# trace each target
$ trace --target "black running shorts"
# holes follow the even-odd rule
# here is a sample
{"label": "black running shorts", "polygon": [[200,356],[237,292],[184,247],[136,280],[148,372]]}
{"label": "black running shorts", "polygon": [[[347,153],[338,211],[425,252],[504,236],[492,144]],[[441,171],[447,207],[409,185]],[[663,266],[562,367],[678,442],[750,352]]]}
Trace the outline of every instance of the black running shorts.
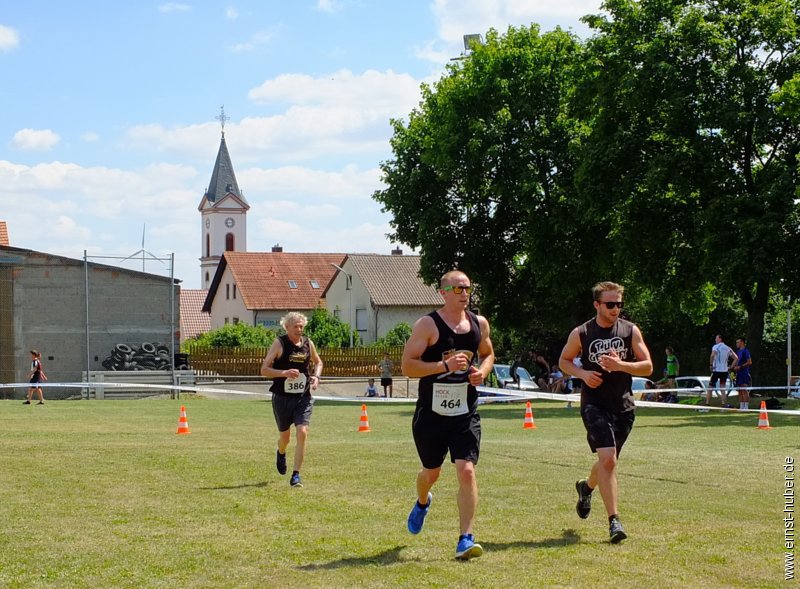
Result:
{"label": "black running shorts", "polygon": [[615,413],[607,409],[591,404],[584,404],[581,408],[581,414],[587,433],[587,440],[592,452],[596,452],[597,448],[605,448],[616,447],[618,456],[632,429],[635,418],[634,411]]}
{"label": "black running shorts", "polygon": [[417,406],[412,423],[412,430],[415,444],[423,467],[429,469],[439,468],[443,463],[448,452],[453,463],[459,458],[477,464],[479,457],[481,432],[480,417],[476,411],[470,415],[449,417],[438,415],[426,407]]}
{"label": "black running shorts", "polygon": [[302,425],[309,425],[313,407],[314,399],[310,394],[286,394],[274,393],[272,397],[272,404],[273,412],[279,432],[287,431],[293,425],[297,426]]}

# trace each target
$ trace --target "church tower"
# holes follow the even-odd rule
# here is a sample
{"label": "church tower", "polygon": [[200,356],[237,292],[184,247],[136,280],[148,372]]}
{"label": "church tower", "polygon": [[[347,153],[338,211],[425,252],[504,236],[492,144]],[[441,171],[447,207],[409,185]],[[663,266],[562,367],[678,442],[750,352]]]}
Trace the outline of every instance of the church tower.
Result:
{"label": "church tower", "polygon": [[225,139],[224,128],[226,118],[223,107],[219,118],[222,127],[220,145],[209,185],[198,207],[201,214],[201,288],[208,290],[222,255],[225,251],[247,251],[246,236],[246,214],[250,207],[240,190],[237,183]]}

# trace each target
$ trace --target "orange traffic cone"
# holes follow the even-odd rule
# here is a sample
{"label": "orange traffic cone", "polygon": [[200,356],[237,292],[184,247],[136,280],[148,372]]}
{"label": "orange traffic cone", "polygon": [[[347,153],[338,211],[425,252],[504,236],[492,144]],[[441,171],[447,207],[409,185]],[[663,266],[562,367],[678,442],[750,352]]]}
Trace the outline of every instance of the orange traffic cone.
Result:
{"label": "orange traffic cone", "polygon": [[181,406],[177,434],[189,434],[191,433],[189,429],[186,413],[185,406]]}
{"label": "orange traffic cone", "polygon": [[362,404],[362,410],[358,432],[371,432],[368,420],[366,404]]}
{"label": "orange traffic cone", "polygon": [[534,420],[530,400],[526,404],[526,408],[523,429],[535,429],[536,427]]}
{"label": "orange traffic cone", "polygon": [[766,406],[766,402],[762,400],[760,407],[760,412],[758,424],[758,429],[762,429],[767,430],[772,429],[769,423],[767,410]]}

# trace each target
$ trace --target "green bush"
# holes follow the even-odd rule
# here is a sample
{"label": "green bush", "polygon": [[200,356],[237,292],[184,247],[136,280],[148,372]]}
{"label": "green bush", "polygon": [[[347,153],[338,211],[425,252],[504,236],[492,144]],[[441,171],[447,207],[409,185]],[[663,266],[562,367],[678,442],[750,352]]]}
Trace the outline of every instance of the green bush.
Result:
{"label": "green bush", "polygon": [[242,347],[246,348],[261,347],[269,347],[272,343],[276,336],[275,332],[263,326],[250,326],[243,323],[229,324],[186,341],[184,345],[217,348],[231,348]]}

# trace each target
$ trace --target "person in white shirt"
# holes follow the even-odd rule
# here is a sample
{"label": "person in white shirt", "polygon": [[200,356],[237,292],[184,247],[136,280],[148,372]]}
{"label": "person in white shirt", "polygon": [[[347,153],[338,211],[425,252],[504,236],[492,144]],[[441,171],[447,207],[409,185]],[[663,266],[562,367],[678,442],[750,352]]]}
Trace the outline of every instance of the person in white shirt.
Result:
{"label": "person in white shirt", "polygon": [[724,343],[722,335],[718,334],[715,339],[716,343],[712,346],[710,358],[710,365],[711,375],[709,385],[706,394],[706,405],[710,405],[713,392],[717,387],[718,382],[722,406],[727,406],[727,394],[726,385],[729,373],[730,367],[736,365],[737,357],[735,352],[728,346]]}

